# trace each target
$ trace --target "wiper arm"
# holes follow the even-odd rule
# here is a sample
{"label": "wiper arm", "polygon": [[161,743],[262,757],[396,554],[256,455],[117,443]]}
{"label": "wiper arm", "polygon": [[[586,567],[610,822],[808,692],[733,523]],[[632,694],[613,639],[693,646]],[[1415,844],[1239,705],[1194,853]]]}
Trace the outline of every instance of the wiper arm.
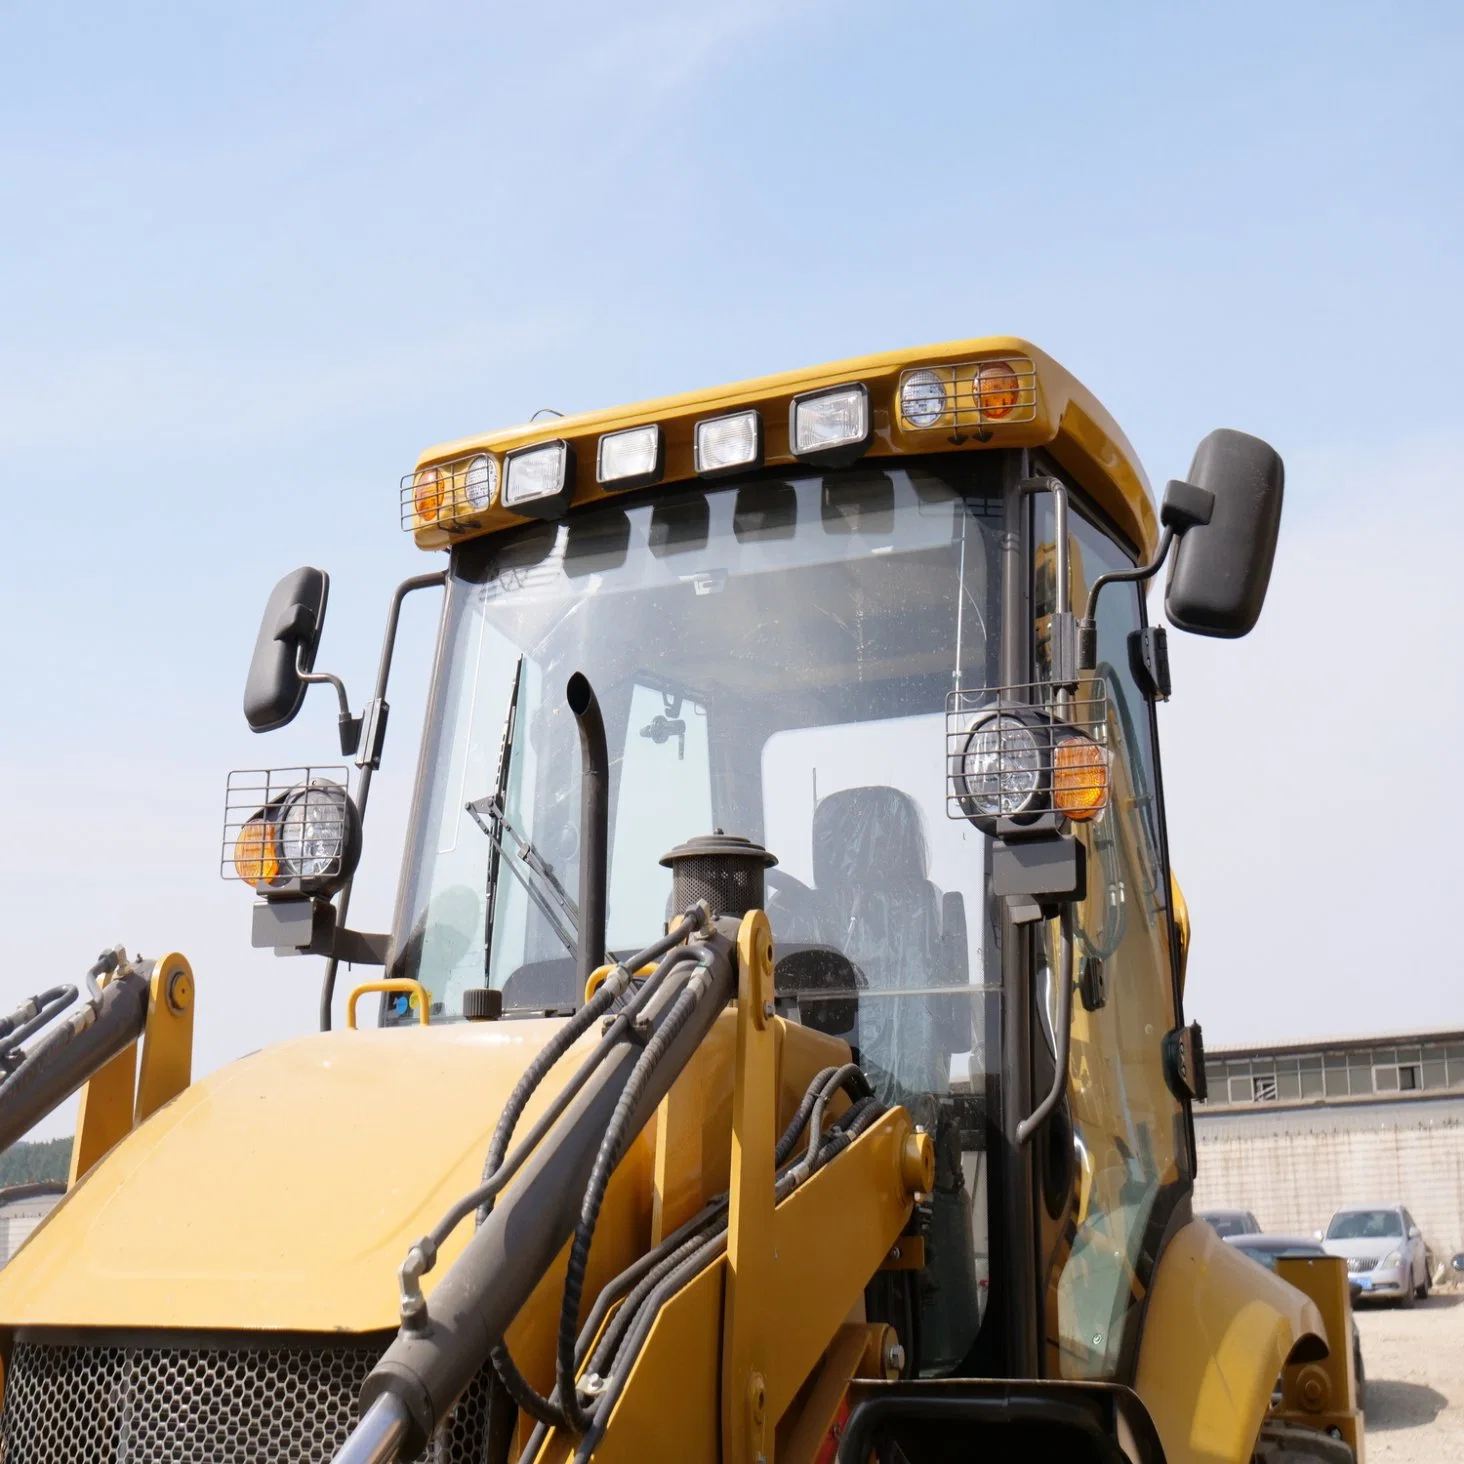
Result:
{"label": "wiper arm", "polygon": [[[495,882],[497,867],[505,862],[570,955],[577,952],[578,907],[548,864],[528,840],[520,835],[506,815],[501,793],[496,792],[488,797],[467,803],[466,810],[477,825],[492,841],[499,860],[495,860]],[[504,841],[505,832],[512,840],[517,860],[508,856],[510,852]],[[548,889],[549,895],[529,878],[530,872]]]}
{"label": "wiper arm", "polygon": [[[518,706],[524,671],[524,655],[517,657],[510,697],[502,732],[493,794],[466,804],[466,810],[491,842],[486,881],[486,909],[484,951],[485,978],[490,971],[492,944],[498,912],[498,880],[500,865],[506,863],[561,942],[572,955],[577,951],[578,912],[547,865],[527,841],[514,832],[506,816],[507,794],[516,739]],[[516,864],[504,845],[503,833],[506,828],[513,837],[521,860],[554,890],[570,923],[568,927],[540,889],[536,887]]]}

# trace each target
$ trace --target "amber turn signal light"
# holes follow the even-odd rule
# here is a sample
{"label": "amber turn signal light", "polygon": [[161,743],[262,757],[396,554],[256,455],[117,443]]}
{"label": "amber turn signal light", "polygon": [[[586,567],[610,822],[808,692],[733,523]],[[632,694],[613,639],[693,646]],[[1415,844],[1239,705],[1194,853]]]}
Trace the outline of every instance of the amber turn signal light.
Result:
{"label": "amber turn signal light", "polygon": [[279,874],[279,863],[273,826],[264,818],[255,818],[247,822],[240,831],[235,842],[233,857],[236,874],[243,881],[261,889],[273,882]]}
{"label": "amber turn signal light", "polygon": [[418,470],[413,481],[413,506],[418,519],[425,523],[435,522],[443,506],[444,494],[441,471],[434,467]]}
{"label": "amber turn signal light", "polygon": [[1070,736],[1059,739],[1053,751],[1052,768],[1052,800],[1054,809],[1076,822],[1091,819],[1106,805],[1108,790],[1108,760],[1104,749],[1087,737]]}
{"label": "amber turn signal light", "polygon": [[972,394],[978,409],[984,419],[1000,420],[1009,416],[1021,402],[1021,384],[1011,364],[1004,361],[984,363],[978,369],[972,383]]}

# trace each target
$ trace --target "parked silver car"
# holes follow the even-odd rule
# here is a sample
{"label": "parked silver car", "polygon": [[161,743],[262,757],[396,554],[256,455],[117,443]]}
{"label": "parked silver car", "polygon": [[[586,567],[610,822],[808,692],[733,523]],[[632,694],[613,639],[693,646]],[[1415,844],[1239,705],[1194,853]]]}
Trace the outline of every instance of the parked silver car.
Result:
{"label": "parked silver car", "polygon": [[1359,1205],[1342,1208],[1334,1214],[1324,1235],[1317,1235],[1327,1253],[1346,1259],[1350,1277],[1359,1283],[1363,1296],[1392,1297],[1407,1306],[1427,1296],[1430,1280],[1426,1246],[1420,1230],[1404,1205]]}

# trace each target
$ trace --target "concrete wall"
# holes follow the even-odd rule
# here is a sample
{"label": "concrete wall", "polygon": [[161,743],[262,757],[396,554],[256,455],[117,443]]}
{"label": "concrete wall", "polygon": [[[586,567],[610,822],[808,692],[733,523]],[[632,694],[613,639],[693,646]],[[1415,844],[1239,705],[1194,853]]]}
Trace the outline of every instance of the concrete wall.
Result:
{"label": "concrete wall", "polygon": [[1401,1203],[1409,1208],[1439,1262],[1464,1249],[1464,1101],[1449,1099],[1221,1112],[1195,1111],[1198,1157],[1195,1208],[1241,1208],[1253,1211],[1267,1231],[1305,1235],[1325,1226],[1334,1210],[1347,1203]]}

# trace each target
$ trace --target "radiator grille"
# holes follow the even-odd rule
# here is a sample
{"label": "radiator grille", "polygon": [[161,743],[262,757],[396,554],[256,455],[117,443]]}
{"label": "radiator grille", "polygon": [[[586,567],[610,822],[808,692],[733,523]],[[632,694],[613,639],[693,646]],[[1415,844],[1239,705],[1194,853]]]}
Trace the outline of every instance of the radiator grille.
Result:
{"label": "radiator grille", "polygon": [[1375,1269],[1377,1263],[1375,1258],[1369,1257],[1349,1257],[1346,1262],[1348,1273],[1370,1272]]}
{"label": "radiator grille", "polygon": [[[197,1347],[16,1344],[8,1371],[0,1417],[0,1464],[303,1464],[329,1464],[356,1422],[359,1388],[385,1349],[384,1340],[368,1343]],[[475,1464],[481,1457],[488,1391],[485,1373],[479,1375],[436,1434],[425,1457],[434,1464]]]}

